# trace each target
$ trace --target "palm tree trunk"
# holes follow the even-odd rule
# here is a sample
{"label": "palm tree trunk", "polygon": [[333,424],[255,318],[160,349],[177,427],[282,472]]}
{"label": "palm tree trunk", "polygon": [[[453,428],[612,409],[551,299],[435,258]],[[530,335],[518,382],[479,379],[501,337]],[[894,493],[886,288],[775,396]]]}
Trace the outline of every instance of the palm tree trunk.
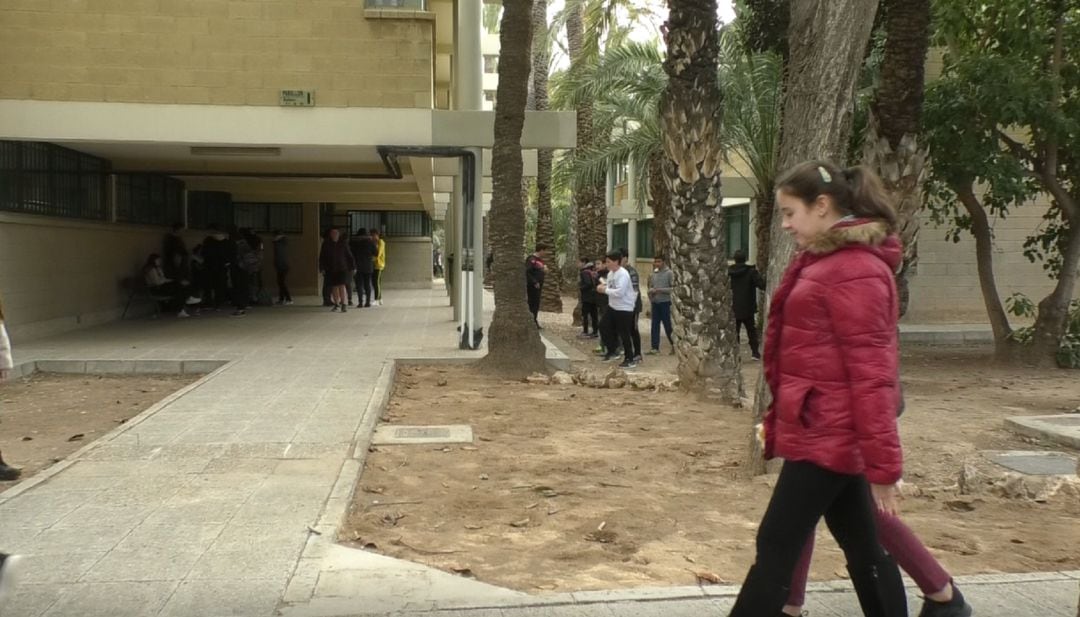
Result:
{"label": "palm tree trunk", "polygon": [[[573,199],[576,213],[577,233],[577,255],[588,256],[596,260],[606,252],[607,242],[607,217],[604,186],[602,182],[580,188],[576,191]],[[580,70],[586,60],[582,6],[578,5],[569,9],[567,21],[567,35],[571,64],[571,71]],[[591,104],[583,104],[577,108],[577,132],[578,148],[586,148],[594,142],[592,124],[593,109]]]}
{"label": "palm tree trunk", "polygon": [[659,102],[664,156],[663,171],[670,191],[672,213],[667,225],[672,247],[672,266],[675,276],[672,304],[678,372],[682,387],[734,405],[740,405],[742,386],[729,279],[727,272],[721,189],[722,150],[719,144],[722,114],[722,95],[716,78],[719,40],[716,0],[670,0],[665,36],[667,55],[663,66],[670,80]]}
{"label": "palm tree trunk", "polygon": [[906,314],[909,303],[909,277],[917,263],[917,242],[920,225],[918,215],[923,203],[922,194],[924,176],[927,165],[927,152],[918,142],[924,94],[924,68],[928,48],[931,11],[930,0],[883,0],[882,6],[886,39],[879,86],[871,106],[868,130],[864,144],[863,161],[881,176],[897,207],[900,238],[904,248],[903,264],[896,278],[900,301],[900,316]]}
{"label": "palm tree trunk", "polygon": [[648,166],[649,204],[654,216],[652,224],[654,255],[661,256],[670,261],[671,238],[668,227],[671,216],[671,194],[665,180],[663,168],[663,154],[658,151],[649,157]]}
{"label": "palm tree trunk", "polygon": [[[852,127],[854,91],[878,6],[878,0],[792,0],[788,37],[790,54],[785,83],[785,104],[778,170],[782,172],[805,160],[818,158],[844,162]],[[768,295],[771,296],[794,252],[794,242],[780,227],[778,217],[774,217],[770,234],[768,266]],[[755,390],[754,424],[761,421],[772,401],[762,373]],[[750,436],[751,447],[745,468],[759,474],[766,469],[755,434]]]}
{"label": "palm tree trunk", "polygon": [[772,222],[775,207],[775,193],[770,190],[756,194],[754,199],[755,209],[755,224],[756,248],[755,265],[759,272],[768,273],[770,247],[769,247]]}
{"label": "palm tree trunk", "polygon": [[530,69],[531,21],[531,0],[505,0],[500,30],[501,51],[498,72],[499,76],[492,156],[493,200],[489,216],[494,254],[495,310],[490,331],[489,352],[481,364],[487,369],[505,375],[525,375],[545,368],[545,350],[528,310],[524,288],[522,265],[525,231],[525,216],[521,191],[523,172],[521,138],[524,122]]}
{"label": "palm tree trunk", "polygon": [[[548,90],[549,48],[547,14],[547,0],[533,0],[532,17],[533,40],[532,59],[532,89],[534,109],[538,111],[546,111],[548,107]],[[548,149],[538,149],[537,180],[537,224],[536,235],[537,243],[547,245],[556,256],[554,228],[552,218],[551,189],[552,163],[552,151]],[[541,310],[562,313],[562,273],[556,262],[549,266],[541,298]]]}

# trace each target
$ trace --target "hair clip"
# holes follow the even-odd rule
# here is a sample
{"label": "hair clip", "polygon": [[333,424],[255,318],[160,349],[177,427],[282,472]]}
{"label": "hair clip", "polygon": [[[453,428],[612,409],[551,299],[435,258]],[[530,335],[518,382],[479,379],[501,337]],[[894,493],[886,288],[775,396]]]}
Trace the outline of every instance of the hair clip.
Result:
{"label": "hair clip", "polygon": [[822,166],[818,166],[817,169],[822,180],[826,183],[832,183],[832,177],[830,173]]}

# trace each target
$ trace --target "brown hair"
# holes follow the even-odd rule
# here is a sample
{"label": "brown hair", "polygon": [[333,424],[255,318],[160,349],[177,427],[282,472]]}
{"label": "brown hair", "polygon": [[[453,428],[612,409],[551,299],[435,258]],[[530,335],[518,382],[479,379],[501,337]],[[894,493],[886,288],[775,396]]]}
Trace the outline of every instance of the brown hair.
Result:
{"label": "brown hair", "polygon": [[797,165],[786,172],[776,183],[776,188],[807,203],[811,203],[821,195],[829,195],[841,215],[878,220],[887,224],[889,232],[895,232],[897,228],[897,216],[893,202],[876,173],[867,167],[861,165],[842,169],[827,161],[812,160]]}

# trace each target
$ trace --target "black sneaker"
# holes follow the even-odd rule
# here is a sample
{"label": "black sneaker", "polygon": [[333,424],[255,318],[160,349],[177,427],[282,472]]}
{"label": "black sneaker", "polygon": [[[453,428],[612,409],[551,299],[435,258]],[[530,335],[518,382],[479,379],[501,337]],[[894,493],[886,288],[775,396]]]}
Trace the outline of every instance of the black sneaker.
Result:
{"label": "black sneaker", "polygon": [[341,308],[341,312],[343,313],[347,312],[347,309],[345,305],[342,305]]}
{"label": "black sneaker", "polygon": [[624,361],[617,366],[622,369],[635,369],[638,365],[636,361]]}
{"label": "black sneaker", "polygon": [[610,361],[618,359],[620,356],[617,354],[605,354],[602,359],[603,362],[610,362]]}
{"label": "black sneaker", "polygon": [[635,364],[639,364],[643,362],[643,357],[639,354],[634,357],[633,361]]}
{"label": "black sneaker", "polygon": [[13,592],[14,587],[17,582],[22,559],[22,556],[0,553],[0,605],[7,601]]}
{"label": "black sneaker", "polygon": [[970,617],[973,613],[973,609],[965,600],[960,590],[953,585],[953,598],[948,602],[937,602],[925,597],[922,609],[919,614],[919,617]]}
{"label": "black sneaker", "polygon": [[21,469],[9,466],[5,463],[0,462],[0,481],[13,481],[17,480],[21,477],[22,471]]}
{"label": "black sneaker", "polygon": [[339,305],[335,304],[332,307],[331,312],[338,312],[340,309]]}
{"label": "black sneaker", "polygon": [[234,316],[242,316],[246,315],[246,310],[242,309],[237,309],[231,314]]}

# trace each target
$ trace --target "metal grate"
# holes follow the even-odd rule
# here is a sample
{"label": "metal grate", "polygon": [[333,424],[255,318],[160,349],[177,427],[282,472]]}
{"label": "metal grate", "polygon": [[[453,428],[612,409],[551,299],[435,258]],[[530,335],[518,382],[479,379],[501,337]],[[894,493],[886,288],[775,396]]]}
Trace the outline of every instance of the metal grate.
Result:
{"label": "metal grate", "polygon": [[57,217],[96,219],[106,219],[106,195],[108,164],[106,160],[63,147],[41,142],[0,141],[0,210]]}
{"label": "metal grate", "polygon": [[184,183],[177,179],[156,174],[118,174],[116,178],[116,221],[125,223],[166,226],[183,220],[183,205]]}

